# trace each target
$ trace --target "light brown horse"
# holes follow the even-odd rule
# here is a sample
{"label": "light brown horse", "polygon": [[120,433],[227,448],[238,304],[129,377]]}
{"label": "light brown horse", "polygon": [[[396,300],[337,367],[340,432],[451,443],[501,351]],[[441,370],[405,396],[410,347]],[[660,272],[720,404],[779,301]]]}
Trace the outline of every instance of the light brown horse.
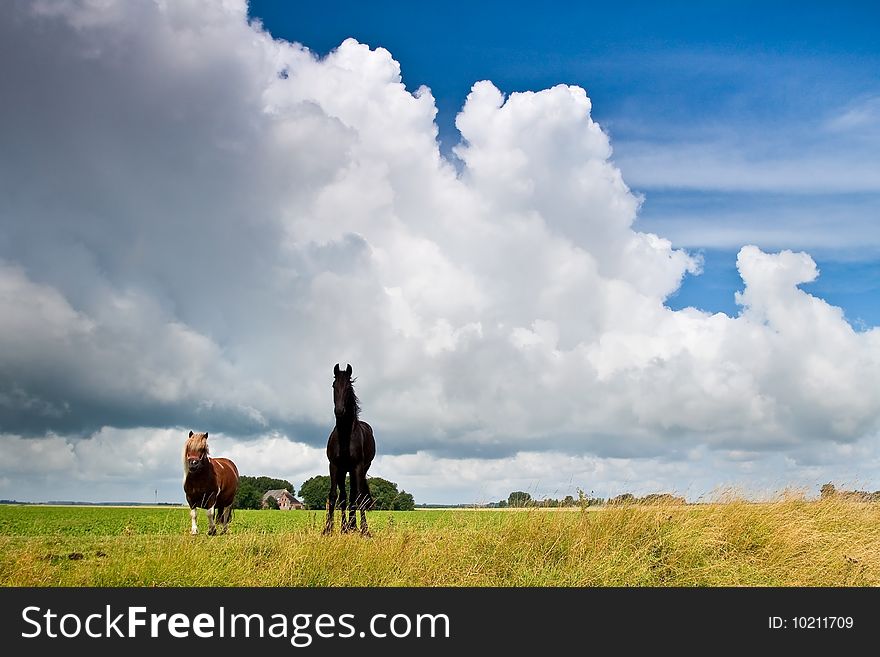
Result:
{"label": "light brown horse", "polygon": [[215,518],[222,526],[222,533],[226,532],[232,513],[232,507],[239,481],[238,469],[232,461],[226,458],[212,458],[208,456],[208,433],[195,433],[191,430],[184,449],[184,477],[183,488],[190,508],[191,522],[191,534],[197,534],[197,508],[206,508],[209,524],[208,535],[216,534]]}

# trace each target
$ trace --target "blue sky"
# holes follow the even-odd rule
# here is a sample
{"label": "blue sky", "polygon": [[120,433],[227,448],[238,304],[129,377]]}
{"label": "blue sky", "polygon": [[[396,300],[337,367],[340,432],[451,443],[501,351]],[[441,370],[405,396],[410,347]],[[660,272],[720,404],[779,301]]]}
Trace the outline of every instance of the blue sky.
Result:
{"label": "blue sky", "polygon": [[735,2],[544,3],[500,2],[452,2],[439,5],[405,2],[364,3],[343,1],[330,4],[253,0],[249,10],[274,36],[301,43],[322,56],[349,37],[390,51],[401,65],[403,81],[410,91],[426,84],[436,99],[441,150],[454,161],[451,149],[461,138],[453,122],[474,82],[487,78],[505,93],[544,89],[560,83],[585,87],[592,101],[592,116],[611,137],[615,160],[631,188],[644,197],[636,228],[653,231],[704,257],[703,275],[687,277],[668,305],[674,309],[690,306],[737,315],[733,292],[743,287],[735,265],[737,250],[747,242],[769,250],[807,250],[816,260],[821,277],[802,288],[844,309],[847,319],[857,328],[880,325],[880,78],[879,6],[873,3]]}

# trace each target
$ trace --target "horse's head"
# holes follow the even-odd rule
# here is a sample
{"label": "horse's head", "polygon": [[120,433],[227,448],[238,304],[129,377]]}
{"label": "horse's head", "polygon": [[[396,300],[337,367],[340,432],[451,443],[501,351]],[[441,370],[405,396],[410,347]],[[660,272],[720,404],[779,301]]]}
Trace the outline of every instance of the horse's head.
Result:
{"label": "horse's head", "polygon": [[184,453],[184,469],[186,473],[194,474],[202,470],[206,465],[208,461],[208,432],[198,433],[190,431],[189,436],[185,444]]}
{"label": "horse's head", "polygon": [[342,417],[347,412],[351,413],[356,412],[356,398],[353,394],[352,383],[352,368],[349,363],[344,371],[340,370],[338,363],[334,368],[333,394],[334,402],[334,414],[338,417]]}

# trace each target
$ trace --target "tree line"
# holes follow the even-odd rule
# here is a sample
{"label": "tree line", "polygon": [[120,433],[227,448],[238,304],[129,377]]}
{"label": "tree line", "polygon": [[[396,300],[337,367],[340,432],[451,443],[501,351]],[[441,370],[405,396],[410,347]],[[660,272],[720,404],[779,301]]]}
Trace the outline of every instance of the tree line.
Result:
{"label": "tree line", "polygon": [[568,494],[564,499],[547,498],[539,500],[534,498],[526,491],[512,491],[507,498],[487,505],[492,508],[514,508],[537,507],[551,508],[562,507],[580,507],[604,505],[647,504],[686,504],[685,498],[667,493],[654,493],[641,497],[637,497],[630,493],[626,493],[607,499],[586,494],[583,490],[578,489],[578,498]]}
{"label": "tree line", "polygon": [[[414,510],[415,502],[413,496],[404,490],[398,490],[398,484],[379,477],[368,477],[368,483],[373,501],[372,509],[381,510]],[[324,509],[330,489],[330,477],[325,475],[319,475],[306,480],[300,488],[300,498],[308,509]],[[346,477],[346,495],[351,501],[350,477]]]}
{"label": "tree line", "polygon": [[604,504],[605,500],[601,498],[589,496],[583,491],[578,489],[578,498],[568,495],[562,499],[547,498],[539,500],[532,498],[530,493],[523,491],[514,491],[510,493],[507,499],[503,499],[497,502],[488,503],[488,506],[492,508],[510,508],[543,507],[554,508],[559,507],[590,506]]}
{"label": "tree line", "polygon": [[830,482],[823,485],[820,490],[821,499],[836,498],[846,499],[851,501],[872,502],[880,501],[880,491],[871,492],[858,490],[839,490]]}
{"label": "tree line", "polygon": [[[285,489],[302,501],[306,509],[324,509],[330,489],[330,478],[326,475],[317,475],[306,480],[301,486],[297,495],[295,486],[287,480],[265,477],[240,476],[239,485],[234,504],[238,509],[263,509],[263,496],[267,491]],[[415,500],[411,494],[399,488],[397,483],[378,477],[369,477],[368,482],[374,503],[371,508],[375,510],[414,510]],[[346,482],[347,494],[350,500],[350,484],[348,476]],[[269,508],[279,508],[276,500],[274,505],[269,499]]]}

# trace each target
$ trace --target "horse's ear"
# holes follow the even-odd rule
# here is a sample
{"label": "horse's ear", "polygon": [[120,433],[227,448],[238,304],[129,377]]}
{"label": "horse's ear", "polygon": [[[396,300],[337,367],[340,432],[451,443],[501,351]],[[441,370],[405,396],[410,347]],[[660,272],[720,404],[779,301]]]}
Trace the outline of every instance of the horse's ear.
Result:
{"label": "horse's ear", "polygon": [[204,434],[206,441],[208,437],[208,432],[204,432],[206,433]]}
{"label": "horse's ear", "polygon": [[338,377],[340,373],[339,364],[337,363],[334,368],[334,376],[337,377]]}
{"label": "horse's ear", "polygon": [[194,433],[191,429],[189,432],[189,437],[191,438],[193,435]]}
{"label": "horse's ear", "polygon": [[350,364],[348,364],[346,370],[346,374],[350,377],[352,373],[352,368]]}

